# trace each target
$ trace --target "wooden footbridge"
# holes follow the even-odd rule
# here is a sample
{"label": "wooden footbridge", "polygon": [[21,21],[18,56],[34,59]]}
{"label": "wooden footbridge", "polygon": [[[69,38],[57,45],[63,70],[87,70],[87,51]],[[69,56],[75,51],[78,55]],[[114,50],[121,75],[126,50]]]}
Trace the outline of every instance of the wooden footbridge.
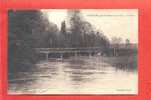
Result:
{"label": "wooden footbridge", "polygon": [[41,54],[45,54],[47,61],[49,58],[49,54],[51,54],[55,53],[59,54],[61,59],[62,59],[64,54],[71,53],[69,54],[74,54],[74,56],[78,56],[78,54],[82,53],[86,53],[90,56],[92,56],[92,54],[96,53],[100,53],[101,52],[101,48],[99,47],[89,47],[85,48],[36,48],[36,52]]}

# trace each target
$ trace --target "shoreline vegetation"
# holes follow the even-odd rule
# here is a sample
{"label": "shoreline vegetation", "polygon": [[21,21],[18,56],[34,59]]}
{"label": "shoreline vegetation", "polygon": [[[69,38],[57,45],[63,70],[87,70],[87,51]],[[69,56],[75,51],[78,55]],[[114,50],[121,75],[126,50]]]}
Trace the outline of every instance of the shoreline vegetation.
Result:
{"label": "shoreline vegetation", "polygon": [[107,63],[108,63],[114,67],[118,68],[119,69],[128,70],[132,70],[136,71],[137,69],[137,55],[132,55],[128,56],[126,55],[124,56],[119,56],[107,57],[103,57],[103,61]]}

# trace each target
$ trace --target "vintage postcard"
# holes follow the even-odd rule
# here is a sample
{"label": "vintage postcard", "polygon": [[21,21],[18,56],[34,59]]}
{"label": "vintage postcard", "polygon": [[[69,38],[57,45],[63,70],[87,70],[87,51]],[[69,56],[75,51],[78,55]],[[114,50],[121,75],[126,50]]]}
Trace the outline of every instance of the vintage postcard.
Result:
{"label": "vintage postcard", "polygon": [[41,9],[37,10],[9,10],[8,13],[8,94],[46,94],[50,95],[55,94],[65,94],[69,95],[74,94],[100,94],[98,95],[107,94],[134,94],[134,95],[138,93],[138,66],[137,62],[138,52],[138,9]]}

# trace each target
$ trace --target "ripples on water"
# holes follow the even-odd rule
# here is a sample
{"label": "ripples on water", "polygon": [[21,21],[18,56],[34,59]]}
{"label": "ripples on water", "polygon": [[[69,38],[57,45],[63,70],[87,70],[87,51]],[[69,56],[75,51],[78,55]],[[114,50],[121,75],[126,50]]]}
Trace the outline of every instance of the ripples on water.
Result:
{"label": "ripples on water", "polygon": [[26,94],[136,94],[137,92],[137,71],[128,71],[119,69],[115,67],[113,67],[109,64],[103,62],[101,57],[93,57],[89,58],[85,57],[79,57],[77,58],[73,58],[65,59],[61,61],[42,61],[36,64],[34,68],[34,70],[21,72],[16,73],[16,78],[14,79],[10,79],[9,82],[9,93]]}

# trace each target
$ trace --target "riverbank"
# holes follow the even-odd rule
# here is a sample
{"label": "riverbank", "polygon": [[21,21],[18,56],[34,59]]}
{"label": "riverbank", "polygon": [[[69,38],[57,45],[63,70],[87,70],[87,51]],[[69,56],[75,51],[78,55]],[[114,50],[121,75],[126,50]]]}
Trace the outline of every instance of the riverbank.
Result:
{"label": "riverbank", "polygon": [[103,57],[102,58],[103,62],[109,63],[111,65],[118,68],[122,69],[126,70],[124,69],[131,70],[137,70],[137,55],[135,54],[131,55],[127,55],[121,56],[111,56],[107,57],[109,56]]}

